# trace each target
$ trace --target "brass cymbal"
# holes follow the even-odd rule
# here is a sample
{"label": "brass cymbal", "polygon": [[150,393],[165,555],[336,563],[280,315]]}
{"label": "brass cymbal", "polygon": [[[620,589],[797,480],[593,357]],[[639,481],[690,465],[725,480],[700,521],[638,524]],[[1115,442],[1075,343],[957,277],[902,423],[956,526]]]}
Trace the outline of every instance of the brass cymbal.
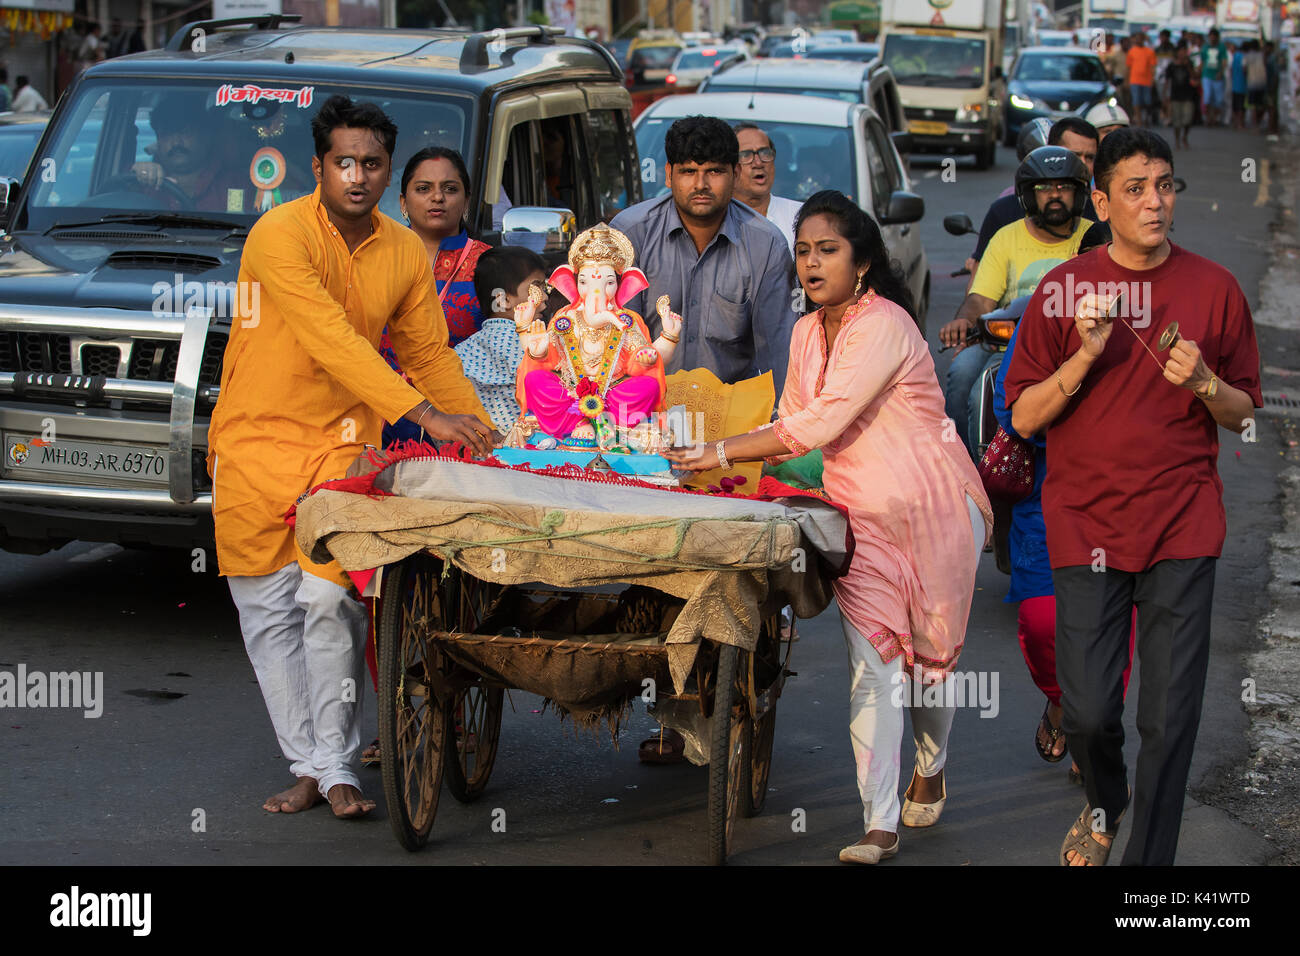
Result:
{"label": "brass cymbal", "polygon": [[1163,330],[1159,339],[1158,344],[1159,349],[1163,351],[1169,348],[1179,340],[1179,325],[1177,321],[1173,321]]}

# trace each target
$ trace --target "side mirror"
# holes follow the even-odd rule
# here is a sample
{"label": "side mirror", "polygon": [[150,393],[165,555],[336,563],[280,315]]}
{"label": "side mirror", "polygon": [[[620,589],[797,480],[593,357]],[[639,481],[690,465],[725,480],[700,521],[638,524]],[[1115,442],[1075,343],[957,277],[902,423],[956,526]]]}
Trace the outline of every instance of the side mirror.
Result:
{"label": "side mirror", "polygon": [[890,136],[895,148],[900,155],[908,155],[913,151],[914,145],[911,133],[905,130],[892,132]]}
{"label": "side mirror", "polygon": [[891,193],[886,214],[881,221],[881,225],[910,223],[919,221],[924,215],[924,200],[914,193],[898,190]]}
{"label": "side mirror", "polygon": [[968,215],[963,213],[947,215],[943,220],[943,224],[945,231],[954,236],[960,236],[970,234],[975,232],[972,221]]}
{"label": "side mirror", "polygon": [[523,246],[543,255],[567,252],[576,235],[576,216],[571,210],[562,208],[534,207],[518,206],[505,211],[501,232],[503,245]]}
{"label": "side mirror", "polygon": [[21,188],[21,184],[19,180],[13,178],[0,176],[0,228],[7,232],[14,206]]}

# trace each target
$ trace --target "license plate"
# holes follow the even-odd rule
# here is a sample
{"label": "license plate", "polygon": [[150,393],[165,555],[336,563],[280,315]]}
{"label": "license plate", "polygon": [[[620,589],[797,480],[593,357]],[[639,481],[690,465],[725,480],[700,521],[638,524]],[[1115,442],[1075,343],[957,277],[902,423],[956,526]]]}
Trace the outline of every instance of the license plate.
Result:
{"label": "license plate", "polygon": [[167,450],[156,447],[62,439],[47,442],[40,439],[10,435],[5,438],[3,470],[8,477],[51,475],[70,477],[91,477],[153,483],[166,483],[168,476]]}
{"label": "license plate", "polygon": [[920,135],[946,135],[948,131],[947,123],[935,121],[929,121],[915,120],[909,122],[908,126],[909,132]]}

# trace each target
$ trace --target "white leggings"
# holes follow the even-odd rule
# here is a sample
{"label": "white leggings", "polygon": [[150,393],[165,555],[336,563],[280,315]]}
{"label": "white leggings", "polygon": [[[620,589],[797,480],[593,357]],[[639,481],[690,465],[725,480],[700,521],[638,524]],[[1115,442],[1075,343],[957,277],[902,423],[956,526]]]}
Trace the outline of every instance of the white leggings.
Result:
{"label": "white leggings", "polygon": [[[904,723],[902,707],[896,705],[896,699],[912,700],[910,677],[901,686],[896,675],[904,673],[906,663],[901,653],[887,665],[869,641],[841,614],[852,679],[850,694],[850,733],[857,771],[857,783],[863,807],[865,831],[897,832],[901,809],[898,793],[900,777],[900,752]],[[915,740],[917,772],[925,778],[939,774],[946,762],[947,742],[956,708],[935,706],[909,707]],[[968,497],[976,563],[983,548],[985,529],[983,517],[973,500]]]}

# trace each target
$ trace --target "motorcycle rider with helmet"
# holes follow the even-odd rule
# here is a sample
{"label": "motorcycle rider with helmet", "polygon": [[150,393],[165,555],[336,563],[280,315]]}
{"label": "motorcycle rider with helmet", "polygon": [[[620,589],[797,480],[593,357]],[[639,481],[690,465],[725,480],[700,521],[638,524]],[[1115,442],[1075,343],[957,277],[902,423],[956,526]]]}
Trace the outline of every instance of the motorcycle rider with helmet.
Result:
{"label": "motorcycle rider with helmet", "polygon": [[1076,255],[1081,241],[1093,222],[1083,216],[1092,177],[1085,162],[1064,146],[1043,146],[1031,151],[1021,163],[1015,175],[1015,194],[1023,217],[1001,228],[993,237],[978,264],[971,286],[953,321],[940,330],[941,343],[959,349],[948,371],[947,409],[962,434],[974,458],[978,443],[979,421],[972,421],[972,409],[977,409],[985,371],[996,368],[1001,359],[1001,352],[986,353],[975,349],[964,355],[965,333],[981,315],[1004,306],[1014,298],[1032,293],[1043,276],[1058,264]]}

